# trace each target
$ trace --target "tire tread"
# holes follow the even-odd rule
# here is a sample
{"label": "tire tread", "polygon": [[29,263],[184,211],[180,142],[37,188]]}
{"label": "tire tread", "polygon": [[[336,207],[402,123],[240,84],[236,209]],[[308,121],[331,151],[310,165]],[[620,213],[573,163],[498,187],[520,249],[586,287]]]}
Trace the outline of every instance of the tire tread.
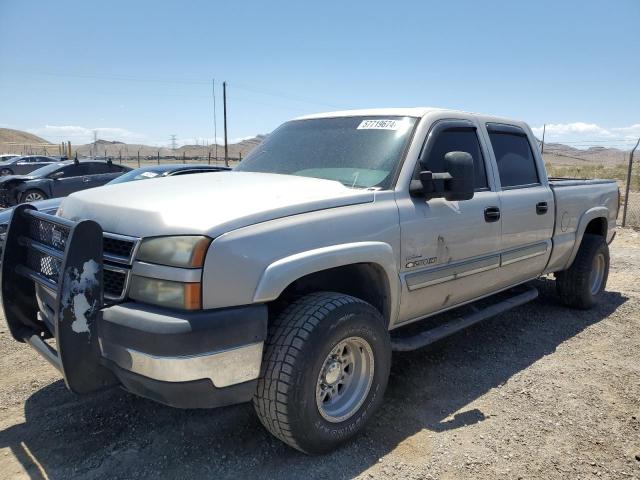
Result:
{"label": "tire tread", "polygon": [[261,376],[252,403],[263,426],[277,438],[294,448],[304,451],[292,434],[287,403],[293,384],[291,376],[294,370],[302,344],[308,340],[319,323],[333,310],[341,306],[356,303],[366,303],[358,298],[333,292],[315,292],[296,299],[283,310],[270,324],[268,336],[265,345],[265,356],[263,360]]}

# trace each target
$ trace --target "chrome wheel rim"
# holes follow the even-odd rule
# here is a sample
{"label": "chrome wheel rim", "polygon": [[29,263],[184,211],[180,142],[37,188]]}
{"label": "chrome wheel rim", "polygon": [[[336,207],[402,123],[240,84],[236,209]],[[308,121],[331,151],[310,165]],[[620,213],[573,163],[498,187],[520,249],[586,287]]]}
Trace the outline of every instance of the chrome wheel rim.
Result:
{"label": "chrome wheel rim", "polygon": [[0,169],[0,176],[6,176],[11,175],[12,172],[10,170],[6,169],[2,169],[1,171]]}
{"label": "chrome wheel rim", "polygon": [[28,202],[39,201],[44,199],[44,197],[40,194],[36,192],[32,192],[28,194],[24,197],[24,201]]}
{"label": "chrome wheel rim", "polygon": [[316,404],[320,414],[325,420],[334,423],[346,420],[355,414],[362,405],[367,397],[373,383],[374,367],[374,358],[372,349],[367,341],[359,337],[350,337],[339,342],[331,351],[323,363],[318,376],[316,391]]}
{"label": "chrome wheel rim", "polygon": [[604,278],[605,268],[606,263],[605,261],[604,254],[600,253],[595,256],[593,260],[592,267],[589,278],[590,290],[591,294],[594,295],[598,294],[602,288]]}

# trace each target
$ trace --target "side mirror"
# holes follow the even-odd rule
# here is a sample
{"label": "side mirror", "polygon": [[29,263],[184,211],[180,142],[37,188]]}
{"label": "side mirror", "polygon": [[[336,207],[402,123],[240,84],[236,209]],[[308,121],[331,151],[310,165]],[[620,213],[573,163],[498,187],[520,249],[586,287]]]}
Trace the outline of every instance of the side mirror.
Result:
{"label": "side mirror", "polygon": [[[474,171],[473,158],[469,153],[465,152],[454,151],[446,153],[444,157],[444,167],[446,171],[441,173],[436,173],[429,171],[421,171],[419,175],[421,180],[412,180],[409,192],[413,195],[421,195],[430,198],[443,197],[450,201],[468,200],[474,197]],[[436,185],[436,182],[442,182],[441,185]]]}
{"label": "side mirror", "polygon": [[54,179],[55,180],[63,177],[64,173],[65,172],[60,171],[52,173],[49,177],[50,179]]}
{"label": "side mirror", "polygon": [[445,156],[445,168],[452,178],[445,181],[445,199],[452,201],[467,200],[473,198],[474,194],[474,172],[473,157],[468,152],[448,152]]}

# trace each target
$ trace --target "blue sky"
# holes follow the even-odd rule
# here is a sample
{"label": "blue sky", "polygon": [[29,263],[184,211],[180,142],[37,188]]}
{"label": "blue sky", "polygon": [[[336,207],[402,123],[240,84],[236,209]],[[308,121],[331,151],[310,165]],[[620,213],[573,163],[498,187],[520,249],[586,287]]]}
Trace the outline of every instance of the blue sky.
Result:
{"label": "blue sky", "polygon": [[[436,1],[352,2],[324,0],[320,2],[265,2],[37,1],[0,0],[0,126],[29,130],[53,141],[90,142],[92,129],[98,129],[100,138],[165,145],[173,133],[183,142],[213,138],[211,80],[228,80],[229,138],[236,139],[268,132],[289,118],[308,113],[338,109],[395,106],[439,106],[522,118],[536,128],[547,122],[548,139],[575,142],[600,142],[628,148],[630,139],[640,135],[640,1]],[[222,136],[221,95],[218,99],[218,137]]]}

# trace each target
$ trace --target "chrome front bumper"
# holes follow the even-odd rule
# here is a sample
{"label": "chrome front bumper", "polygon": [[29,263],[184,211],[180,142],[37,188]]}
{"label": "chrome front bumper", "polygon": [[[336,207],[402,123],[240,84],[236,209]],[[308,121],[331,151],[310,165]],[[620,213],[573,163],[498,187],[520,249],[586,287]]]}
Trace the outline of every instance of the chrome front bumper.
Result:
{"label": "chrome front bumper", "polygon": [[257,379],[259,375],[263,348],[263,342],[259,342],[216,352],[211,352],[188,356],[160,356],[152,355],[128,348],[101,342],[102,355],[116,364],[123,369],[156,380],[166,382],[185,382],[205,379],[209,379],[215,387],[222,388]]}

